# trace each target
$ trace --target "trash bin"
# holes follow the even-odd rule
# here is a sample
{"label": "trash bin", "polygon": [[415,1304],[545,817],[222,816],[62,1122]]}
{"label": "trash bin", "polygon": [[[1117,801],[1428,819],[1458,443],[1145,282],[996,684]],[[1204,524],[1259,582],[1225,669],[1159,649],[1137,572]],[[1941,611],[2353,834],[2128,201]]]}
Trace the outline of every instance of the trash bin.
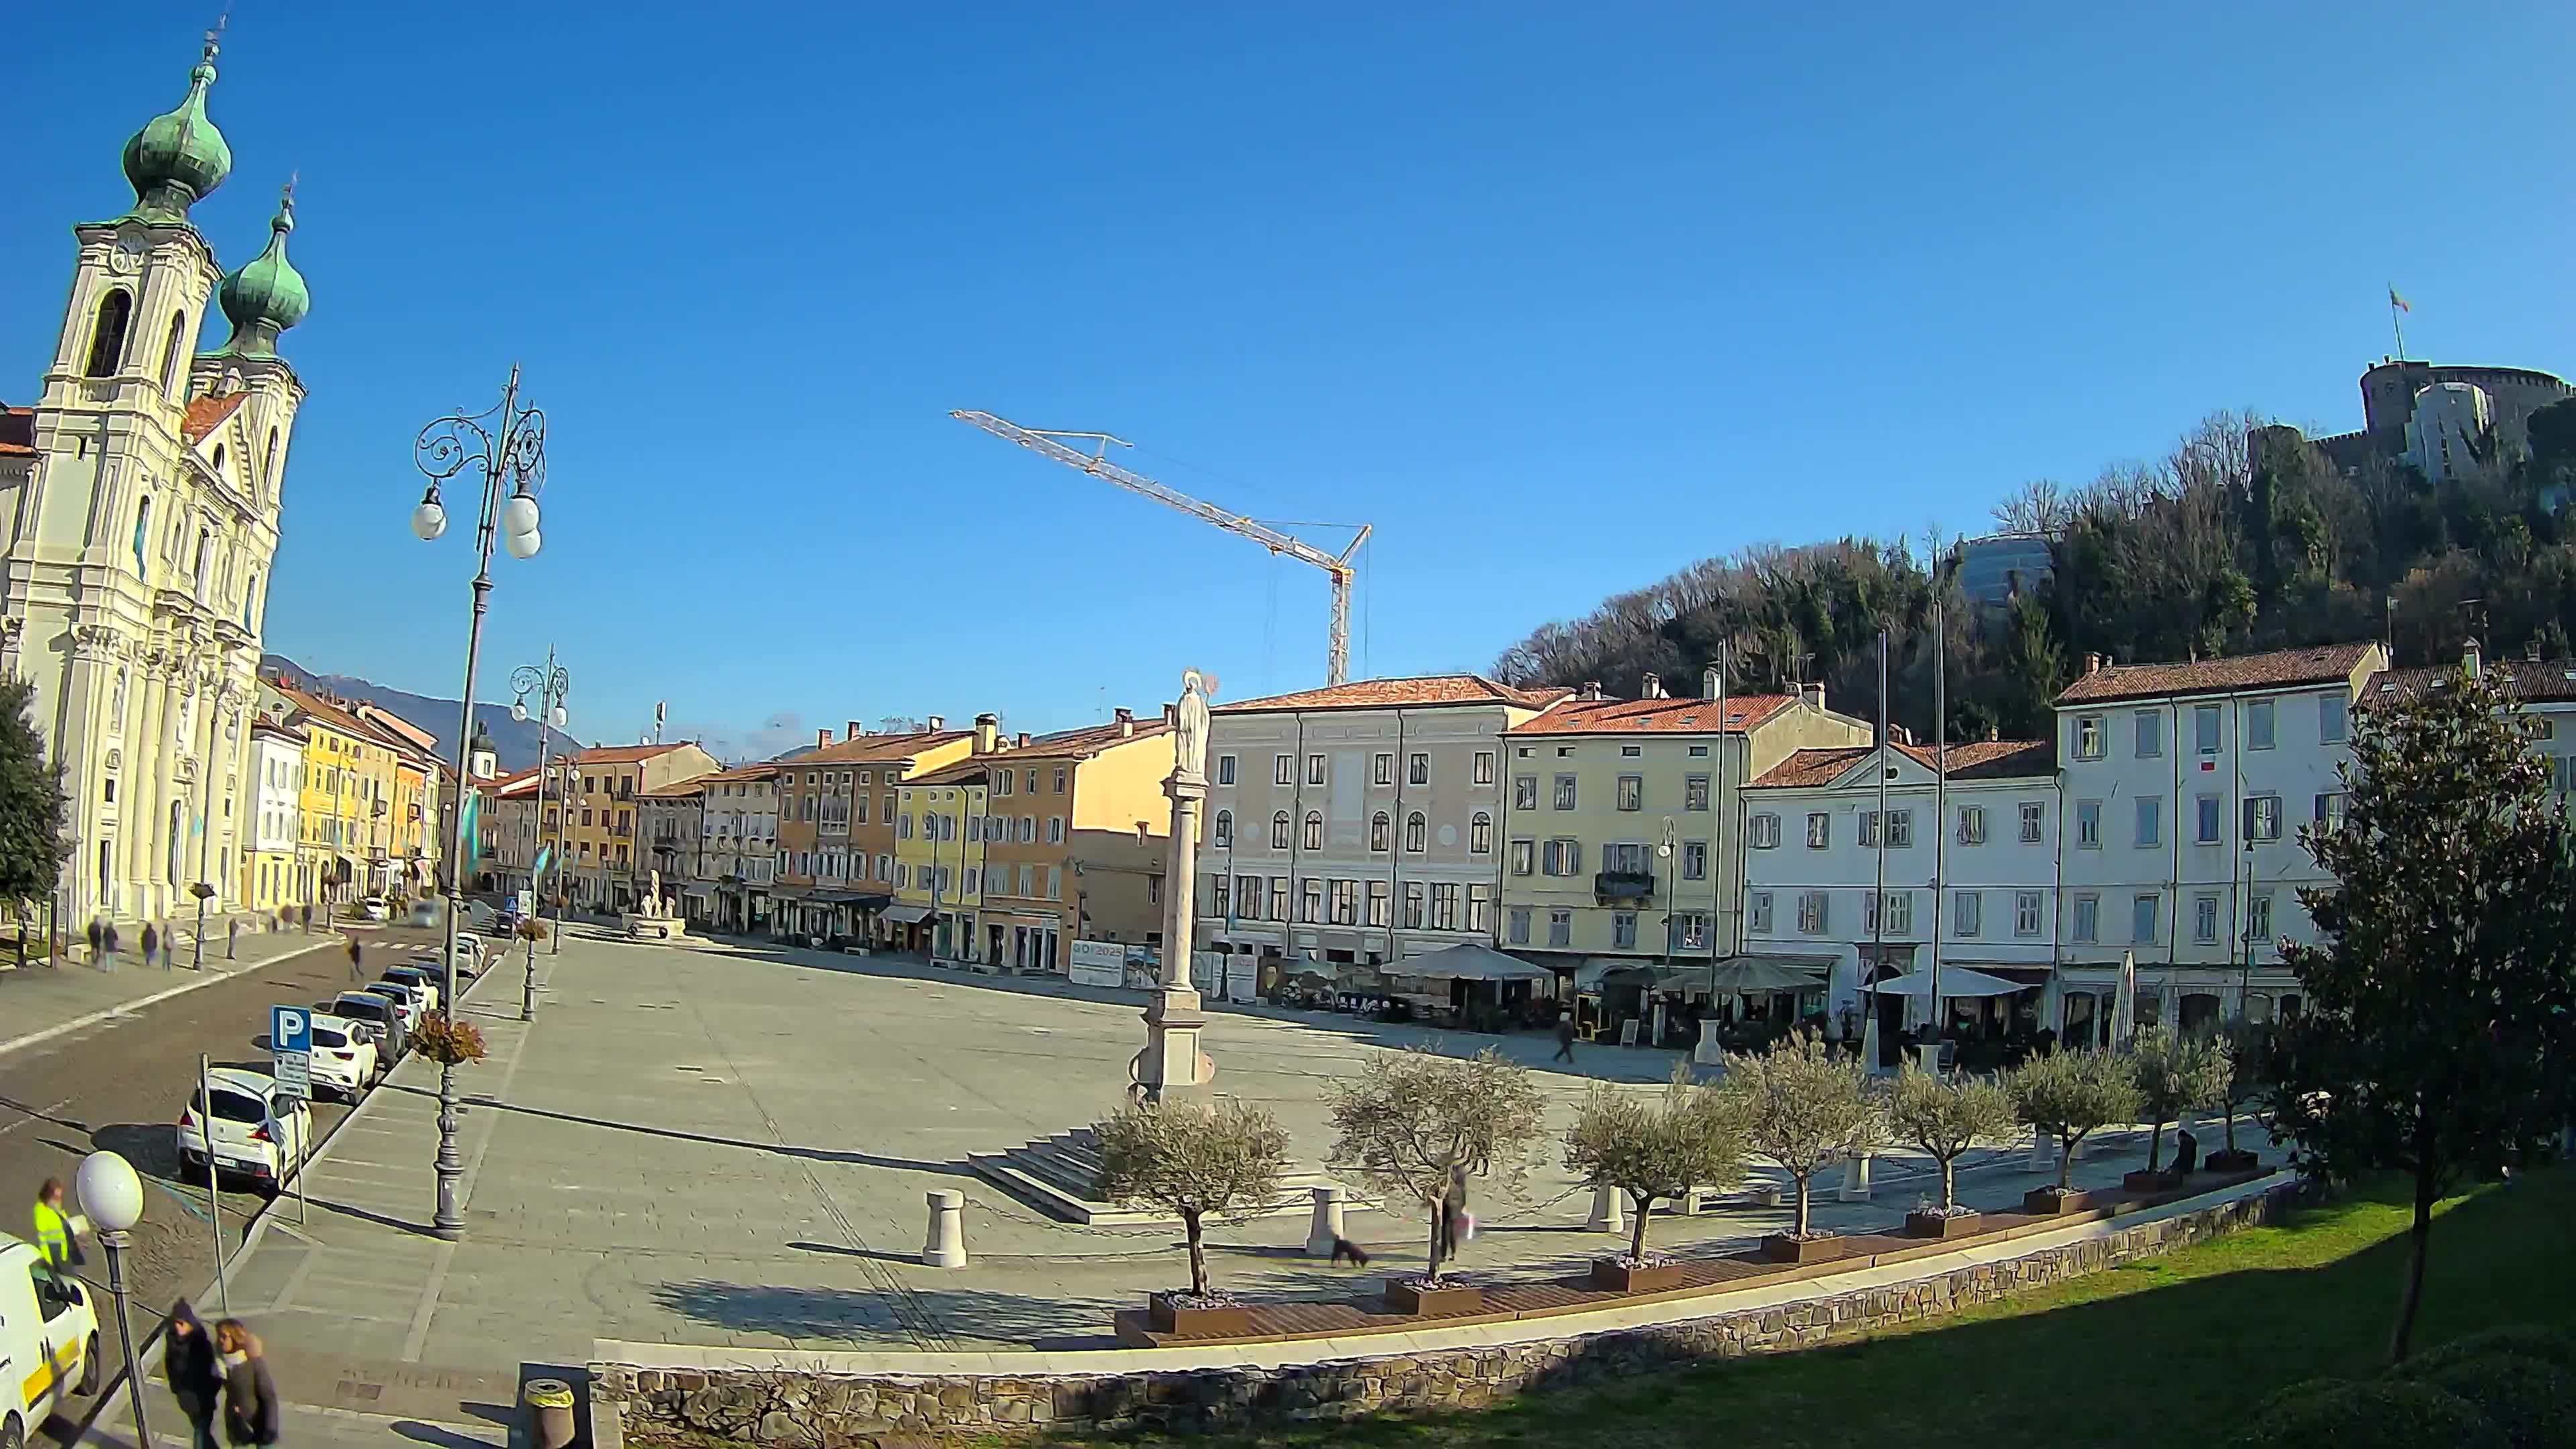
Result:
{"label": "trash bin", "polygon": [[523,1387],[523,1401],[529,1411],[534,1439],[541,1449],[568,1449],[575,1439],[573,1388],[566,1381],[552,1379],[531,1379]]}

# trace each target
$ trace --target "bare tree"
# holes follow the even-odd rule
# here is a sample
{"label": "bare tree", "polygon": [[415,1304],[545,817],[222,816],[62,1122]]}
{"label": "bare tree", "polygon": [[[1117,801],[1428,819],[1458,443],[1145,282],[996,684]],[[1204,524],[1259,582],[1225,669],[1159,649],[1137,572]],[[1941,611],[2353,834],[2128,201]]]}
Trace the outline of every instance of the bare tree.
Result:
{"label": "bare tree", "polygon": [[1815,1176],[1851,1156],[1866,1152],[1882,1138],[1884,1123],[1860,1062],[1837,1060],[1818,1033],[1798,1031],[1759,1054],[1726,1054],[1718,1099],[1745,1125],[1750,1151],[1780,1164],[1796,1186],[1795,1237],[1810,1236],[1811,1183]]}
{"label": "bare tree", "polygon": [[1176,1214],[1182,1220],[1189,1253],[1193,1295],[1204,1300],[1210,1293],[1203,1234],[1204,1218],[1269,1206],[1275,1199],[1287,1162],[1288,1136],[1268,1110],[1239,1099],[1225,1099],[1213,1105],[1187,1101],[1151,1103],[1131,1101],[1094,1128],[1101,1162],[1099,1189],[1104,1201],[1146,1204]]}
{"label": "bare tree", "polygon": [[1630,1255],[1631,1266],[1647,1266],[1648,1217],[1655,1202],[1679,1198],[1697,1187],[1726,1188],[1740,1182],[1750,1142],[1745,1127],[1709,1087],[1693,1083],[1688,1063],[1679,1063],[1660,1097],[1647,1099],[1604,1083],[1594,1083],[1565,1137],[1564,1165],[1592,1188],[1614,1188],[1629,1197],[1635,1216]]}
{"label": "bare tree", "polygon": [[1328,1083],[1324,1095],[1338,1135],[1331,1157],[1392,1198],[1424,1202],[1433,1210],[1427,1281],[1439,1282],[1447,1239],[1445,1227],[1464,1180],[1472,1175],[1514,1180],[1526,1170],[1528,1153],[1542,1137],[1544,1102],[1528,1069],[1490,1049],[1464,1060],[1418,1047],[1370,1055],[1358,1076]]}
{"label": "bare tree", "polygon": [[2019,1120],[2057,1139],[2060,1145],[2059,1192],[2069,1189],[2074,1148],[2090,1133],[2114,1122],[2134,1120],[2139,1103],[2132,1059],[2116,1052],[2063,1049],[2030,1058],[2006,1076],[2005,1085]]}
{"label": "bare tree", "polygon": [[1993,1081],[1962,1076],[1944,1076],[1909,1065],[1897,1078],[1889,1103],[1890,1136],[1919,1148],[1933,1158],[1940,1168],[1939,1209],[1946,1214],[1956,1205],[1955,1172],[1957,1160],[1974,1145],[1999,1140],[2010,1133],[2016,1122],[2010,1097]]}

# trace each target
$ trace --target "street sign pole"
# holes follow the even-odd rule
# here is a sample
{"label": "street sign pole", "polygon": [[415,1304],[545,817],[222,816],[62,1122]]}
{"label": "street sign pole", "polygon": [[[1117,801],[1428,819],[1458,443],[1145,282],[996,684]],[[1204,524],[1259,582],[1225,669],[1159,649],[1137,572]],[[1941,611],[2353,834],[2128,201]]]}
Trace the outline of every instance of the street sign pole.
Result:
{"label": "street sign pole", "polygon": [[209,1196],[209,1213],[221,1311],[226,1317],[230,1317],[228,1273],[226,1268],[221,1217],[221,1200],[218,1176],[218,1160],[211,1135],[213,1112],[209,1057],[200,1054],[200,1126],[207,1165]]}
{"label": "street sign pole", "polygon": [[[270,1037],[275,1077],[283,1093],[301,1102],[311,1100],[311,1016],[306,1010],[288,1006],[273,1006]],[[309,1210],[302,1176],[311,1145],[300,1131],[293,1134],[295,1158],[292,1169],[297,1198],[299,1227],[307,1223]]]}

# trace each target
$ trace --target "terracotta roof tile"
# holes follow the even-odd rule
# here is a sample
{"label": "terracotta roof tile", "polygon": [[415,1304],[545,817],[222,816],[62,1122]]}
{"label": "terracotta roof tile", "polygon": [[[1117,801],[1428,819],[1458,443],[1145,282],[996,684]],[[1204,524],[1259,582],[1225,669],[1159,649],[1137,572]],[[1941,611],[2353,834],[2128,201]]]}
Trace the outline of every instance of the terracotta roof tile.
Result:
{"label": "terracotta roof tile", "polygon": [[199,443],[239,409],[249,396],[245,391],[217,396],[203,396],[192,399],[186,407],[182,422],[182,437],[189,446]]}
{"label": "terracotta roof tile", "polygon": [[[1506,732],[1513,735],[1558,735],[1628,733],[1717,733],[1719,726],[1717,701],[1693,697],[1640,700],[1567,700]],[[1725,729],[1741,733],[1796,702],[1796,696],[1755,694],[1729,697],[1725,702]]]}
{"label": "terracotta roof tile", "polygon": [[1060,733],[1032,741],[1028,746],[1007,748],[993,756],[1021,760],[1082,760],[1094,757],[1108,749],[1139,740],[1169,735],[1170,727],[1161,718],[1134,721],[1131,733],[1122,733],[1120,725],[1114,722]]}
{"label": "terracotta roof tile", "polygon": [[785,766],[775,760],[739,766],[700,777],[701,782],[718,784],[765,780],[775,778]]}
{"label": "terracotta roof tile", "polygon": [[[2539,661],[2489,658],[2482,662],[2483,673],[2505,676],[2507,691],[2516,698],[2535,701],[2576,701],[2576,660]],[[2407,698],[2455,675],[2459,667],[2456,662],[2438,666],[2381,671],[2363,689],[2363,699]]]}
{"label": "terracotta roof tile", "polygon": [[936,747],[972,738],[971,732],[946,730],[890,735],[862,735],[855,739],[846,739],[775,763],[782,769],[811,766],[907,760]]}
{"label": "terracotta roof tile", "polygon": [[[1947,750],[1947,773],[1952,780],[1996,779],[2053,775],[2056,766],[2054,741],[2003,740],[1953,743]],[[1799,749],[1751,783],[1756,788],[1813,788],[1828,785],[1877,752],[1873,745]],[[1928,769],[1938,769],[1941,757],[1929,746],[1898,744],[1892,748]]]}
{"label": "terracotta roof tile", "polygon": [[1563,688],[1518,689],[1472,673],[1358,681],[1334,686],[1217,706],[1213,713],[1236,713],[1492,704],[1543,709],[1572,693]]}
{"label": "terracotta roof tile", "polygon": [[2347,678],[2378,645],[2362,641],[2192,662],[2103,666],[2074,680],[2057,698],[2060,705],[2325,683]]}
{"label": "terracotta roof tile", "polygon": [[34,456],[32,421],[32,408],[16,408],[0,407],[0,456]]}
{"label": "terracotta roof tile", "polygon": [[577,748],[560,758],[588,765],[635,763],[646,761],[691,745],[691,740],[657,745]]}

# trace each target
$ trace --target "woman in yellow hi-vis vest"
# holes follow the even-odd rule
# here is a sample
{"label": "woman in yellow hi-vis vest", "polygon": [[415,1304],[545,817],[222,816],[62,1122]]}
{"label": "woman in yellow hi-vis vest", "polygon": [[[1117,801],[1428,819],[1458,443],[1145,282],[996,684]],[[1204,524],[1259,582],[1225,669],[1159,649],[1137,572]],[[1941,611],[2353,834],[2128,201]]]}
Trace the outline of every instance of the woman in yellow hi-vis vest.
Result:
{"label": "woman in yellow hi-vis vest", "polygon": [[41,1256],[55,1268],[64,1269],[78,1266],[83,1262],[76,1240],[90,1231],[86,1218],[63,1211],[64,1185],[58,1178],[47,1178],[38,1189],[33,1211],[35,1242]]}

